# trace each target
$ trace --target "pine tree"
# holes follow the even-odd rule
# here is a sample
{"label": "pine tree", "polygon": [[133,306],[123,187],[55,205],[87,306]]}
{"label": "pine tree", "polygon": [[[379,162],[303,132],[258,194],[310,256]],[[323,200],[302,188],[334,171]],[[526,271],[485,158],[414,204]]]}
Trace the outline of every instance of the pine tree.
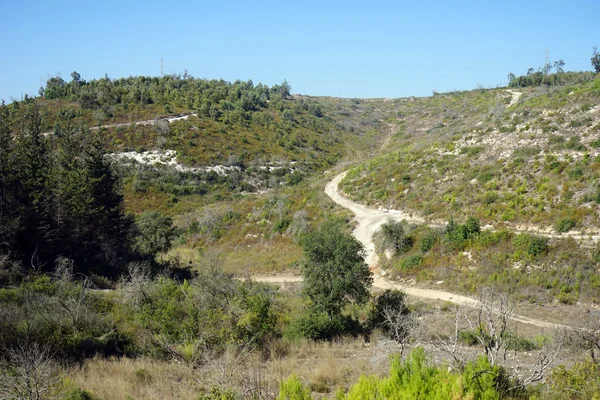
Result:
{"label": "pine tree", "polygon": [[30,99],[25,101],[14,125],[15,130],[14,167],[12,174],[16,183],[15,188],[15,197],[19,221],[17,236],[17,253],[24,256],[25,264],[35,269],[42,267],[51,249],[51,243],[47,243],[51,232],[48,215],[49,209],[49,197],[47,193],[48,178],[50,171],[50,160],[48,143],[41,131],[41,118],[39,110],[34,101]]}

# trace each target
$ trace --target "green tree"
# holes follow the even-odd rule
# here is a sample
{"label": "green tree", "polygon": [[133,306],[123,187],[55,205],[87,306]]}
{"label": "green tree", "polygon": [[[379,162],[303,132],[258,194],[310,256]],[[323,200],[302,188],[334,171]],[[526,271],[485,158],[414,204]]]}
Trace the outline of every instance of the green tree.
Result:
{"label": "green tree", "polygon": [[595,72],[600,73],[600,53],[598,53],[596,45],[593,49],[593,54],[591,58],[591,63],[595,70]]}
{"label": "green tree", "polygon": [[282,98],[284,98],[284,99],[290,96],[291,91],[291,87],[287,81],[285,79],[279,87],[279,92]]}
{"label": "green tree", "polygon": [[352,301],[363,305],[369,298],[369,287],[373,282],[372,274],[364,260],[364,250],[362,244],[349,234],[343,231],[339,223],[328,221],[315,231],[310,233],[303,239],[302,244],[305,260],[302,270],[305,288],[305,292],[312,302],[316,310],[326,313],[330,319],[339,315],[343,307]]}
{"label": "green tree", "polygon": [[135,247],[140,253],[153,256],[159,253],[167,252],[170,248],[175,235],[175,230],[173,226],[173,222],[171,218],[163,215],[157,211],[146,211],[137,219],[136,224],[139,234],[135,242]]}

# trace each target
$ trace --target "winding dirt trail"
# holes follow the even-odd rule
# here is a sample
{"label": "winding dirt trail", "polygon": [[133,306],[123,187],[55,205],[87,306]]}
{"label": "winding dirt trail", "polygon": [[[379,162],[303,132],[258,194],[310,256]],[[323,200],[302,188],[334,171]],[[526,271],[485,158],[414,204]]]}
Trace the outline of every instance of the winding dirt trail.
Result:
{"label": "winding dirt trail", "polygon": [[[425,223],[424,219],[401,211],[394,210],[386,211],[372,208],[354,202],[342,196],[339,191],[338,185],[348,171],[334,177],[325,187],[325,192],[334,202],[351,211],[355,214],[357,224],[353,232],[354,237],[362,243],[366,251],[366,262],[374,272],[373,287],[380,289],[398,289],[403,291],[409,296],[433,300],[440,300],[470,307],[477,307],[481,305],[480,301],[473,298],[439,290],[420,288],[392,282],[381,276],[377,270],[378,258],[374,250],[373,235],[384,223],[391,219],[399,221],[403,220],[416,223]],[[513,313],[511,320],[543,328],[569,328],[569,326],[535,319]],[[288,283],[301,282],[303,277],[295,276],[255,276],[253,280],[270,283]]]}

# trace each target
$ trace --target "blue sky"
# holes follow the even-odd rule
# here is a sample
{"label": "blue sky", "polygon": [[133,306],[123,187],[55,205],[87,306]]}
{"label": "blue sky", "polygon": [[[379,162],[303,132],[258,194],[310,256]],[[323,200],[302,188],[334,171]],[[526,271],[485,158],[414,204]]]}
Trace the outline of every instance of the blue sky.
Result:
{"label": "blue sky", "polygon": [[294,93],[348,97],[394,97],[431,95],[433,90],[443,91],[505,85],[508,72],[520,74],[543,65],[547,48],[551,60],[564,59],[567,70],[590,70],[592,47],[600,44],[600,0],[546,1],[445,1],[437,0],[403,1],[304,1],[194,1],[190,2],[106,0],[102,2],[56,1],[4,1],[0,2],[0,35],[4,38],[0,66],[0,99],[20,98],[23,93],[36,94],[41,82],[58,74],[67,80],[75,69],[85,79],[100,78],[106,73],[113,78],[135,75],[159,75],[162,55],[165,73],[182,73],[186,70],[195,77],[251,80],[271,85],[287,79]]}

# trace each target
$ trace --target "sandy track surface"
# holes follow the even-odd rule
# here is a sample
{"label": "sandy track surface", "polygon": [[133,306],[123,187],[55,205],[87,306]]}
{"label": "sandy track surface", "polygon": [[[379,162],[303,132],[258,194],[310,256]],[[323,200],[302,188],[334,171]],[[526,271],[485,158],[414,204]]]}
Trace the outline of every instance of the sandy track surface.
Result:
{"label": "sandy track surface", "polygon": [[523,93],[512,90],[507,90],[507,92],[511,93],[512,97],[510,102],[508,106],[509,107],[516,104]]}

